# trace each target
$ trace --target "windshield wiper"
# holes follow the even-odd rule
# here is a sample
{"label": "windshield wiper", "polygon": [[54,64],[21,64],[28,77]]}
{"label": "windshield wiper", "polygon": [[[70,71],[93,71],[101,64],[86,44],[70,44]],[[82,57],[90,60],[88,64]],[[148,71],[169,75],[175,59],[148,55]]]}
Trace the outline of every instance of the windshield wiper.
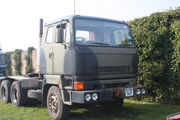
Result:
{"label": "windshield wiper", "polygon": [[99,42],[93,42],[90,44],[96,44],[101,45],[105,45],[109,46],[111,44]]}
{"label": "windshield wiper", "polygon": [[117,46],[122,47],[134,47],[134,45],[126,44],[120,44]]}

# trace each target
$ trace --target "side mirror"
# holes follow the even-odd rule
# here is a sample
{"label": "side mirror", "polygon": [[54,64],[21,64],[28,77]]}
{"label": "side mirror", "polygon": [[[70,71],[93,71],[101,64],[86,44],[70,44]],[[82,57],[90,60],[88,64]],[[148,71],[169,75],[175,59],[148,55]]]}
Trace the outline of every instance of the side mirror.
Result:
{"label": "side mirror", "polygon": [[59,43],[63,43],[64,41],[64,29],[62,28],[57,28],[57,41],[55,42]]}

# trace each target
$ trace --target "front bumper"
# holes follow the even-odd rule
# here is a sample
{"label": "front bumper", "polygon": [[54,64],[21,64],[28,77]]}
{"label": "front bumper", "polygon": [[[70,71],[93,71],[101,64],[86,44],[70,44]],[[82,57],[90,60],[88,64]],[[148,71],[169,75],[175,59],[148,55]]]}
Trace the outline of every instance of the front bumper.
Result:
{"label": "front bumper", "polygon": [[[146,87],[140,86],[132,86],[134,87],[122,88],[124,87],[116,88],[111,88],[107,89],[95,90],[77,91],[72,91],[72,103],[89,103],[98,102],[109,101],[113,101],[114,99],[118,97],[120,98],[137,97],[145,96],[147,95],[147,91]],[[93,100],[91,99],[90,101],[86,101],[85,99],[85,95],[88,94],[93,95],[91,94],[96,93],[98,94],[98,98],[97,100]],[[128,88],[132,90],[133,92],[133,94],[129,95],[128,96],[126,92]],[[145,93],[140,92],[140,94],[137,94],[137,92],[138,88],[141,92],[141,90],[145,90]]]}

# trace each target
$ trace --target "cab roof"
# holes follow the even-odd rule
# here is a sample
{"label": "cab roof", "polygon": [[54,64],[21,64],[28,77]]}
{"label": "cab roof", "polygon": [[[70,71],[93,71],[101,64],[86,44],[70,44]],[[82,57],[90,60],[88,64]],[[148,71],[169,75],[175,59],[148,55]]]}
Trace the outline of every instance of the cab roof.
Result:
{"label": "cab roof", "polygon": [[78,18],[81,19],[87,19],[100,20],[105,21],[116,22],[126,24],[128,24],[123,21],[116,20],[112,19],[99,17],[89,16],[75,15],[69,15],[71,16],[67,16],[62,18],[56,19],[52,21],[45,23],[44,26],[49,26],[49,25],[57,23],[65,20],[69,20],[78,19]]}

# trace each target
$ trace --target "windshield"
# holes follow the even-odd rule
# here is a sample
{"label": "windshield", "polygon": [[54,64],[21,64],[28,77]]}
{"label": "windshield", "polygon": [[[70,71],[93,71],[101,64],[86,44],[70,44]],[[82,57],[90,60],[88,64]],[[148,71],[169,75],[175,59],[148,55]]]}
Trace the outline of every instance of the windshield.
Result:
{"label": "windshield", "polygon": [[124,46],[133,47],[134,45],[130,32],[129,27],[125,24],[118,23],[114,22],[110,22],[98,20],[79,19],[78,19],[76,19],[75,24],[76,37],[75,38],[77,44],[80,45],[93,45],[110,46]]}

